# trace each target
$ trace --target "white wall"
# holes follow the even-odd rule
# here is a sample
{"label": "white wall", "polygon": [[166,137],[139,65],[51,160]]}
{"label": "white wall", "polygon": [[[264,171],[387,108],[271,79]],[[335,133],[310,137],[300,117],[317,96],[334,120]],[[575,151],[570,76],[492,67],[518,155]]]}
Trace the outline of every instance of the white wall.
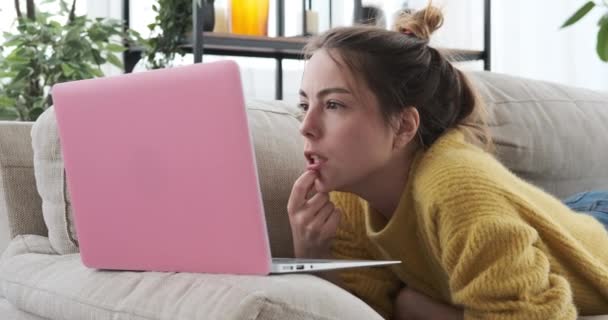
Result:
{"label": "white wall", "polygon": [[559,27],[587,0],[566,1],[544,0],[526,1],[518,0],[493,1],[495,19],[493,19],[493,69],[498,72],[508,73],[526,77],[545,80],[604,91],[608,90],[608,63],[602,62],[598,57],[595,50],[599,18],[608,11],[607,7],[595,8],[585,17],[574,25],[560,31]]}

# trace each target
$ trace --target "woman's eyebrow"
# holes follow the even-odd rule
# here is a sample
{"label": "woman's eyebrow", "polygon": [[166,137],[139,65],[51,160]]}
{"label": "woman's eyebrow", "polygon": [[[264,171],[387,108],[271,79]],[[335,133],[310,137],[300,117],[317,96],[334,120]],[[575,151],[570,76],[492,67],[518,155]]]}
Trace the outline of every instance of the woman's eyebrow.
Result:
{"label": "woman's eyebrow", "polygon": [[[329,94],[334,93],[352,94],[348,89],[340,87],[332,87],[330,88],[326,88],[322,90],[317,93],[317,97],[319,98]],[[299,95],[303,97],[308,97],[306,93],[306,92],[301,89],[299,91]]]}

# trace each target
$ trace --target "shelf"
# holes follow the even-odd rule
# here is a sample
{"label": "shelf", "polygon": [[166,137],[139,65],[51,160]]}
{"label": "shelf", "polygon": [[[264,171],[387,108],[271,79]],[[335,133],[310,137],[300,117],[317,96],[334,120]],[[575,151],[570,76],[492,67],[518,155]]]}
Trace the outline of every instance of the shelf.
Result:
{"label": "shelf", "polygon": [[[270,57],[278,57],[290,59],[302,59],[302,52],[303,48],[310,38],[306,37],[271,37],[247,36],[224,33],[205,32],[203,37],[204,41],[204,51],[208,54],[243,56]],[[483,51],[452,49],[442,49],[443,52],[459,61],[464,60],[482,60],[484,57]],[[188,50],[192,50],[192,44],[184,45]]]}
{"label": "shelf", "polygon": [[[194,55],[194,63],[201,62],[204,54],[239,56],[248,57],[274,58],[276,60],[275,99],[281,99],[283,94],[283,70],[282,63],[283,59],[303,59],[302,49],[308,41],[308,37],[266,37],[246,36],[223,33],[203,32],[203,10],[201,6],[196,4],[198,0],[192,0],[194,7],[198,8],[193,14],[193,30],[199,30],[196,38],[190,43],[183,44],[183,48]],[[484,50],[466,50],[446,48],[438,48],[451,61],[470,61],[483,60],[484,70],[490,70],[491,62],[491,29],[490,25],[491,17],[491,0],[484,0]],[[135,65],[141,58],[142,48],[132,47],[124,52],[125,66],[125,72],[132,72]],[[277,18],[277,34],[284,35],[284,15],[285,9],[284,0],[277,0],[276,10]],[[125,22],[125,27],[129,26],[130,0],[123,0],[123,15]],[[354,21],[362,21],[361,0],[355,0]],[[330,18],[332,5],[330,0],[329,5]],[[305,1],[302,1],[303,9],[305,11]],[[307,30],[305,23],[301,30]]]}
{"label": "shelf", "polygon": [[[307,37],[273,37],[253,36],[237,35],[226,33],[204,32],[203,38],[204,40],[203,46],[205,54],[271,58],[296,59],[303,59],[302,51],[309,38]],[[483,60],[486,54],[483,51],[440,48],[438,49],[444,53],[453,61],[460,61]],[[181,46],[188,52],[192,52],[193,45],[191,43]],[[129,50],[132,53],[139,53],[142,49],[136,47]]]}
{"label": "shelf", "polygon": [[[256,36],[238,35],[226,33],[203,32],[203,46],[205,54],[244,56],[265,57],[295,59],[302,59],[302,49],[309,39],[306,37],[272,37]],[[190,52],[192,49],[192,43],[184,45]]]}

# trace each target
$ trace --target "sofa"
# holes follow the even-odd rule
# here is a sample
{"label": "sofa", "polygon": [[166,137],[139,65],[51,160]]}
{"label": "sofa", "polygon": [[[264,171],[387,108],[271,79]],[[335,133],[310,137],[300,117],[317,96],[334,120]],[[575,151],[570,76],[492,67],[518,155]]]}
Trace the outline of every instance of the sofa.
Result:
{"label": "sofa", "polygon": [[[53,108],[48,108],[36,122],[0,122],[0,207],[8,216],[11,241],[0,259],[0,319],[61,319],[70,320],[93,319],[182,320],[205,319],[382,319],[379,315],[362,301],[344,290],[314,275],[296,274],[265,277],[209,274],[112,271],[88,269],[81,262],[78,252],[78,234],[73,225],[69,191],[66,186],[61,150]],[[608,189],[608,94],[578,88],[487,72],[470,72],[469,76],[478,89],[487,107],[488,123],[494,139],[496,157],[518,175],[559,198],[585,190]],[[247,101],[247,112],[253,139],[272,255],[283,258],[293,256],[290,228],[285,206],[293,183],[306,166],[302,153],[303,141],[298,130],[301,116],[297,108],[282,101]],[[608,319],[608,315],[584,315],[581,319]]]}

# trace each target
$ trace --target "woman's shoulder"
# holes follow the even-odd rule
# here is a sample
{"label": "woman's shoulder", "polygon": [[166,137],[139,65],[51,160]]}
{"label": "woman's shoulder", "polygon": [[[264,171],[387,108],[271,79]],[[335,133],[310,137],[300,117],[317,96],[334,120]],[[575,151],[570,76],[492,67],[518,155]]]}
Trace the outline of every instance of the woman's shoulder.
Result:
{"label": "woman's shoulder", "polygon": [[453,131],[447,133],[439,139],[427,150],[421,154],[414,169],[415,171],[412,175],[414,191],[423,195],[437,197],[447,196],[452,197],[468,193],[477,194],[483,190],[490,191],[507,187],[518,178],[514,175],[491,154],[465,140],[464,135],[458,131]]}
{"label": "woman's shoulder", "polygon": [[491,175],[505,173],[502,171],[507,170],[492,154],[469,142],[465,138],[463,133],[457,130],[453,130],[446,133],[425,151],[420,155],[416,170],[416,175],[426,175],[434,173],[454,173],[452,174],[467,172],[474,173],[478,176],[485,174]]}
{"label": "woman's shoulder", "polygon": [[513,202],[519,195],[518,187],[520,183],[519,179],[490,154],[475,146],[457,138],[452,140],[436,141],[440,145],[433,146],[420,158],[418,167],[413,175],[412,190],[412,196],[416,204],[417,211],[427,226],[431,226],[439,220],[446,230],[453,228],[468,228],[483,222],[485,226],[500,222],[507,215],[516,216],[511,210]]}

